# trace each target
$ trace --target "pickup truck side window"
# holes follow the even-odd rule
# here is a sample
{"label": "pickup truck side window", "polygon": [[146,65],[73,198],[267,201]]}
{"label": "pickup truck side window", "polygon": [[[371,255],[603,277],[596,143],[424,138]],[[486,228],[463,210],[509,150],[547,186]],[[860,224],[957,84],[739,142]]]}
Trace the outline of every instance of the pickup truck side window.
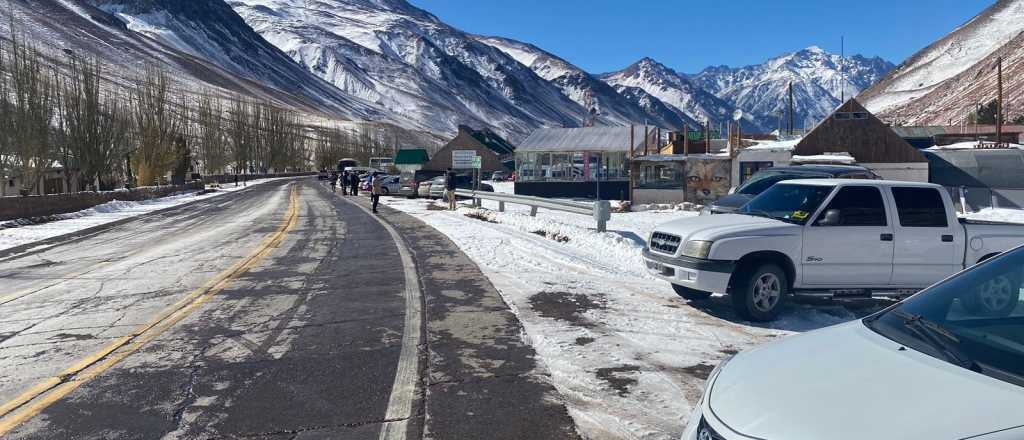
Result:
{"label": "pickup truck side window", "polygon": [[840,189],[816,221],[815,226],[821,226],[821,222],[825,217],[824,213],[830,210],[837,210],[841,213],[839,223],[831,226],[887,226],[887,220],[883,200],[879,188],[860,186],[847,186]]}
{"label": "pickup truck side window", "polygon": [[906,187],[892,187],[892,191],[897,208],[900,224],[904,227],[948,227],[947,215],[945,206],[938,190],[934,188]]}

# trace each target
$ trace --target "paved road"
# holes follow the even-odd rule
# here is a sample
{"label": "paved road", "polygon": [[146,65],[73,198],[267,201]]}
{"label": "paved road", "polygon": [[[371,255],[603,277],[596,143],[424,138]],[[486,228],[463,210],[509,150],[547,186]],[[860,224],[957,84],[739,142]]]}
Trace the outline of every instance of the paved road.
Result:
{"label": "paved road", "polygon": [[520,325],[485,277],[447,238],[409,216],[384,208],[380,217],[369,214],[365,198],[340,197],[312,179],[273,182],[53,242],[53,246],[0,256],[0,439],[198,439],[202,438],[371,439],[576,438],[576,431],[559,398],[534,360],[534,351],[522,342]]}

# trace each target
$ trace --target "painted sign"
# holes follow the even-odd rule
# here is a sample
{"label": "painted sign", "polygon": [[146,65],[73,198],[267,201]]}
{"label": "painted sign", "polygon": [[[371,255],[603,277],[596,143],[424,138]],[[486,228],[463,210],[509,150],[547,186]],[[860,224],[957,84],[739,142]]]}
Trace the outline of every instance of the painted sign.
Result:
{"label": "painted sign", "polygon": [[731,184],[731,161],[727,160],[711,158],[700,158],[692,156],[687,158],[685,166],[685,201],[700,204],[708,204],[728,194]]}

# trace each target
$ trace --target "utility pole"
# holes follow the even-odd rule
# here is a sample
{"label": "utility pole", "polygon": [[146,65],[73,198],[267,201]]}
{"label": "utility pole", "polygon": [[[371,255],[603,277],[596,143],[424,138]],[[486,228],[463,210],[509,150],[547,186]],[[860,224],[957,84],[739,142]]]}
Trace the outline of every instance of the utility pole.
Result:
{"label": "utility pole", "polygon": [[1001,56],[997,58],[997,94],[996,129],[996,146],[1002,145],[1002,131],[1003,109],[1003,95],[1002,72],[1002,58]]}
{"label": "utility pole", "polygon": [[841,55],[840,64],[841,82],[840,86],[841,90],[841,103],[845,103],[845,87],[846,83],[845,68],[845,43],[844,36],[841,36]]}
{"label": "utility pole", "polygon": [[634,161],[635,145],[636,147],[634,125],[631,123],[629,127],[630,131],[630,143],[628,147],[629,157],[628,171],[629,181],[628,189],[629,199],[631,202],[633,199],[633,191],[635,179],[635,173],[633,169],[634,165]]}
{"label": "utility pole", "polygon": [[793,87],[792,82],[789,82],[788,89],[788,107],[789,115],[788,134],[793,136],[794,124],[794,112],[793,91]]}
{"label": "utility pole", "polygon": [[649,128],[645,123],[644,130],[644,156],[650,155],[649,154],[649,140],[650,136],[649,132]]}
{"label": "utility pole", "polygon": [[688,125],[684,122],[683,129],[683,155],[689,155],[689,129]]}
{"label": "utility pole", "polygon": [[710,154],[710,120],[706,119],[704,129],[705,133],[704,136],[705,150],[705,154]]}

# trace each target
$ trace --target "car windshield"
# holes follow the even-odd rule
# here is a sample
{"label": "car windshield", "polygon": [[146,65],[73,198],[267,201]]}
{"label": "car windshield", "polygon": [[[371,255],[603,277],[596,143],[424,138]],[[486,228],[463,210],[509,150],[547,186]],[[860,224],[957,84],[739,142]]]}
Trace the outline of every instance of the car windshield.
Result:
{"label": "car windshield", "polygon": [[766,170],[758,173],[751,177],[751,179],[739,187],[736,192],[740,194],[753,195],[757,195],[779,182],[786,180],[817,178],[827,178],[832,176],[824,174],[797,173],[790,171],[778,171]]}
{"label": "car windshield", "polygon": [[827,185],[780,184],[772,186],[739,209],[738,214],[761,216],[798,224],[806,223],[819,206],[832,191],[835,186]]}
{"label": "car windshield", "polygon": [[865,324],[878,333],[905,346],[973,371],[1024,387],[1024,289],[1024,248],[1019,248],[975,267],[918,294],[892,308],[864,320]]}

